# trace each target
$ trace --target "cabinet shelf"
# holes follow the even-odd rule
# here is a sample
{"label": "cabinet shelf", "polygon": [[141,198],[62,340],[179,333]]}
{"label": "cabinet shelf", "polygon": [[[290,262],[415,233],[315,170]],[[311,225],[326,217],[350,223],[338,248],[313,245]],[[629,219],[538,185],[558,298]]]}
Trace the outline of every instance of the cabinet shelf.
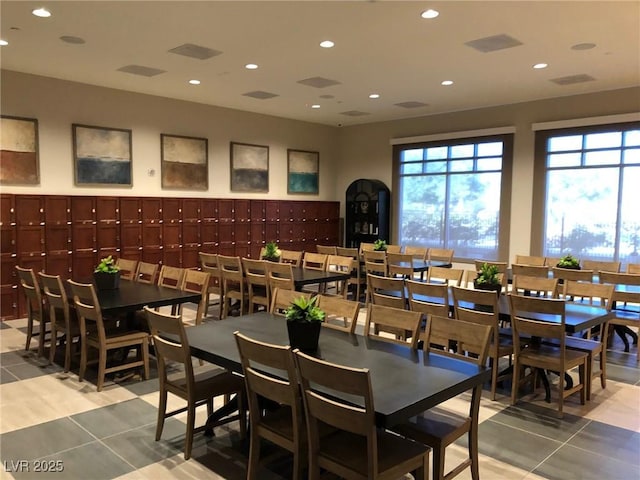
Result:
{"label": "cabinet shelf", "polygon": [[348,188],[346,192],[345,246],[353,248],[358,248],[361,242],[371,242],[379,238],[389,241],[389,211],[390,193],[388,188],[378,180],[360,179],[353,182]]}

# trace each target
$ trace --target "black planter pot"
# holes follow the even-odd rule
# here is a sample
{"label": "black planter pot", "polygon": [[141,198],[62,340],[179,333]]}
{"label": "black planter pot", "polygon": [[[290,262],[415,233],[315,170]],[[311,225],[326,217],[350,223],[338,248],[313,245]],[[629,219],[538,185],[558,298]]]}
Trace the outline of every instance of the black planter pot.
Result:
{"label": "black planter pot", "polygon": [[120,276],[120,271],[114,273],[100,272],[94,272],[94,279],[97,290],[113,290],[119,288]]}
{"label": "black planter pot", "polygon": [[275,263],[279,263],[280,261],[280,257],[263,257],[260,259],[267,261]]}
{"label": "black planter pot", "polygon": [[315,352],[318,348],[319,335],[322,327],[321,322],[307,322],[287,321],[287,327],[290,344],[293,349],[298,348],[304,352]]}
{"label": "black planter pot", "polygon": [[474,279],[474,288],[478,290],[493,291],[497,292],[498,297],[501,293],[502,289],[502,285],[498,284],[477,283],[476,279],[475,281]]}

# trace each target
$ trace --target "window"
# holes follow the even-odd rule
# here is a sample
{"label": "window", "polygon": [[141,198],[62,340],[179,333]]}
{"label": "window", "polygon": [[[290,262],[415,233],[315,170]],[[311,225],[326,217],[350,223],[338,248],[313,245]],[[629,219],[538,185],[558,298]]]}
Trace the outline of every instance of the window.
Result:
{"label": "window", "polygon": [[395,164],[394,173],[399,239],[399,244],[406,245],[454,249],[456,259],[479,259],[496,260],[502,256],[501,246],[506,252],[508,239],[508,229],[503,226],[508,224],[509,197],[508,190],[511,180],[512,134],[451,140],[408,145],[396,145],[394,153]]}
{"label": "window", "polygon": [[542,193],[536,204],[543,205],[542,228],[537,230],[538,236],[542,230],[542,250],[545,256],[558,257],[568,252],[585,259],[631,262],[639,262],[640,234],[640,123],[629,123],[604,126],[542,131],[537,133],[536,165],[545,186],[540,189]]}

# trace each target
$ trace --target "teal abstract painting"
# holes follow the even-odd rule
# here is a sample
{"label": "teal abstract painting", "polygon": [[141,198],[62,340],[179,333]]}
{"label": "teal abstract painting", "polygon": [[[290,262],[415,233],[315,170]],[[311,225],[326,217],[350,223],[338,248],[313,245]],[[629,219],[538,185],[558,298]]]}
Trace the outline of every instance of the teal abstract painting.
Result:
{"label": "teal abstract painting", "polygon": [[288,149],[288,194],[319,194],[319,152],[296,150]]}

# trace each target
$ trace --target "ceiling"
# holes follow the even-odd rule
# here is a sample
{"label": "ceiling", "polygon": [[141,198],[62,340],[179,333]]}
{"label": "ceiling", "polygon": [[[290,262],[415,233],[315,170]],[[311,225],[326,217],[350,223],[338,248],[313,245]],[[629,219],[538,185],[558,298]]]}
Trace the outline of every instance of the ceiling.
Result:
{"label": "ceiling", "polygon": [[[335,126],[368,123],[629,87],[640,85],[640,1],[438,1],[39,1],[0,1],[1,38],[10,44],[0,47],[0,64],[4,69]],[[521,44],[484,53],[471,47],[467,42],[503,34]],[[168,52],[187,43],[223,52],[203,60]],[[154,76],[142,76],[117,70],[130,64],[165,71]],[[340,83],[320,88],[298,82],[316,77]],[[47,19],[31,15],[32,9],[44,6],[53,14]],[[431,7],[441,14],[432,20],[421,18],[420,13]],[[256,91],[278,95],[264,100],[244,95]],[[65,43],[60,36],[80,37],[85,44]],[[336,43],[333,49],[320,48],[319,42],[329,39]],[[567,78],[586,82],[559,84],[551,80]],[[533,64],[547,62],[548,68],[535,70]],[[247,63],[259,64],[258,70],[246,70]],[[189,85],[190,78],[202,80],[199,86]],[[453,86],[441,86],[442,80],[453,80]],[[596,44],[592,48],[581,49],[580,44]],[[370,93],[380,94],[380,99],[369,99]],[[408,102],[411,108],[396,105]]]}

